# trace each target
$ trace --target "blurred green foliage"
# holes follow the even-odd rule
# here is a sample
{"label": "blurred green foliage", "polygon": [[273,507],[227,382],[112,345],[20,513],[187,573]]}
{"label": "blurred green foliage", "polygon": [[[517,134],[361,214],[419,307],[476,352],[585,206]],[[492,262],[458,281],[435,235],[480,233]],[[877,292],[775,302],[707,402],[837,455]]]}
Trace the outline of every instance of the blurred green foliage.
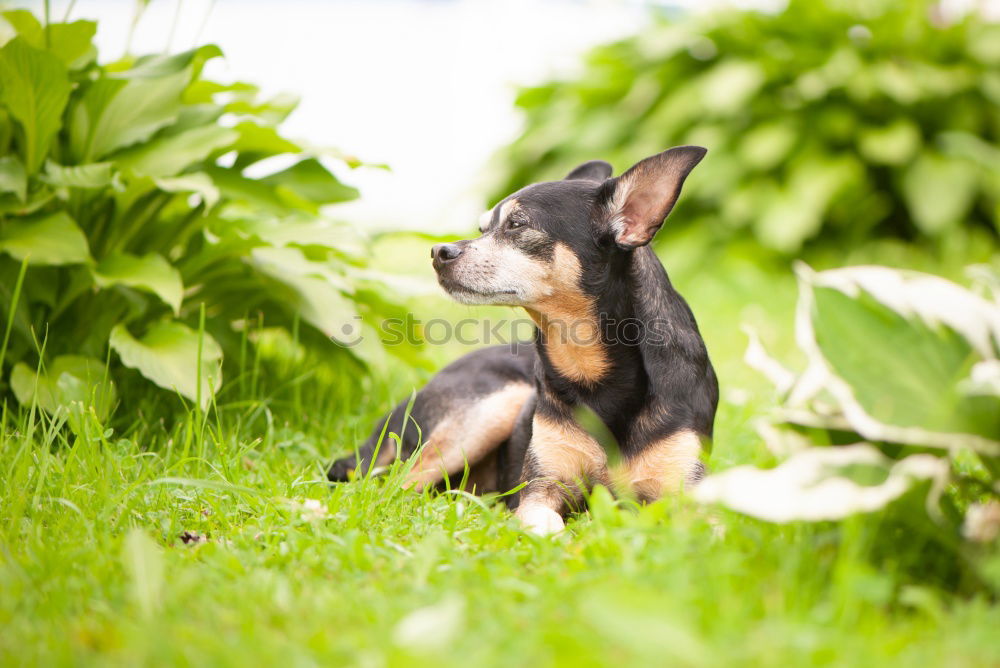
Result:
{"label": "blurred green foliage", "polygon": [[708,156],[684,190],[683,209],[671,226],[700,226],[714,242],[748,235],[779,254],[792,255],[805,246],[852,247],[870,238],[935,241],[964,235],[969,243],[995,240],[1000,223],[1000,25],[984,23],[976,14],[949,23],[943,20],[928,0],[837,1],[792,0],[782,13],[728,10],[676,20],[658,20],[637,36],[592,50],[579,76],[522,90],[516,102],[527,118],[524,134],[499,156],[504,176],[493,193],[497,199],[533,181],[561,178],[570,167],[586,159],[603,158],[622,170],[643,157],[680,143],[708,146]]}
{"label": "blurred green foliage", "polygon": [[[62,407],[90,405],[103,420],[119,400],[113,384],[122,379],[122,366],[133,368],[154,384],[206,405],[221,385],[224,358],[239,373],[255,354],[254,346],[282,331],[288,342],[327,354],[336,349],[351,366],[383,355],[374,335],[352,349],[334,347],[329,339],[354,339],[379,312],[397,315],[378,274],[368,268],[366,240],[350,225],[327,218],[322,207],[356,198],[358,193],[328,170],[323,161],[355,166],[358,160],[285,138],[278,127],[297,104],[286,96],[261,101],[256,86],[245,83],[220,84],[201,78],[203,63],[222,54],[212,45],[173,55],[152,55],[100,65],[92,41],[97,26],[90,20],[44,26],[27,10],[3,12],[0,25],[0,307],[4,318],[0,351],[0,394],[9,388],[20,401],[53,412]],[[407,355],[406,346],[396,346],[394,353]]]}

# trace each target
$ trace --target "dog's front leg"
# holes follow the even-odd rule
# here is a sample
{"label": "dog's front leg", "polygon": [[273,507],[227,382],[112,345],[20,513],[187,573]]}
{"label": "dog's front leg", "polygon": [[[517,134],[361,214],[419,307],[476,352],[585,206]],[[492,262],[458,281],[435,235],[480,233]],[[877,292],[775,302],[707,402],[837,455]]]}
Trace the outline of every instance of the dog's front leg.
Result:
{"label": "dog's front leg", "polygon": [[564,528],[562,514],[568,507],[577,506],[582,499],[583,493],[590,485],[599,483],[607,485],[609,480],[606,453],[596,441],[573,421],[568,407],[540,397],[532,423],[532,436],[525,458],[522,480],[526,483],[516,515],[528,530],[540,534],[554,533]]}
{"label": "dog's front leg", "polygon": [[702,438],[692,430],[681,429],[667,437],[654,440],[633,451],[626,454],[623,469],[632,489],[641,502],[653,502],[666,493],[677,492],[686,486],[694,485],[704,476],[705,467],[701,460],[704,451]]}

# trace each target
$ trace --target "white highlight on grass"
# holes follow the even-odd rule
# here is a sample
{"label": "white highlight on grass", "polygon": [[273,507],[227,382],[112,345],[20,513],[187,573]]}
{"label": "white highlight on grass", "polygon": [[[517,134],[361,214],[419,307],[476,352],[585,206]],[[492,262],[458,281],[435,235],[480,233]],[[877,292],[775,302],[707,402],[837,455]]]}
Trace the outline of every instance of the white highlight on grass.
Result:
{"label": "white highlight on grass", "polygon": [[393,630],[392,637],[395,644],[406,649],[417,650],[433,650],[443,648],[456,637],[461,629],[465,604],[461,598],[454,597],[445,599],[439,603],[414,610],[398,622]]}
{"label": "white highlight on grass", "polygon": [[299,517],[304,521],[313,522],[325,519],[328,514],[328,510],[325,504],[316,499],[306,499],[302,501],[293,501],[291,505],[294,512],[298,513]]}

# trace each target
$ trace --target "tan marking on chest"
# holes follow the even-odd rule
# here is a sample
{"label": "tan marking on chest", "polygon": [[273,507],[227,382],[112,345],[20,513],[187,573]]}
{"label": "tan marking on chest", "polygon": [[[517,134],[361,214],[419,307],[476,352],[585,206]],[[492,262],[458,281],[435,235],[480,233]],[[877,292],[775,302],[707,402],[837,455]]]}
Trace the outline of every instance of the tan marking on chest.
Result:
{"label": "tan marking on chest", "polygon": [[611,365],[606,348],[601,338],[595,300],[583,292],[580,286],[581,267],[578,257],[562,243],[556,245],[549,280],[549,289],[546,295],[526,309],[543,334],[545,351],[554,368],[564,377],[579,383],[594,384],[604,377]]}
{"label": "tan marking on chest", "polygon": [[697,472],[702,450],[702,440],[698,434],[690,430],[684,430],[649,445],[639,454],[626,459],[622,466],[622,476],[635,494],[643,501],[654,501],[664,494],[681,490],[685,484],[691,482],[691,477]]}

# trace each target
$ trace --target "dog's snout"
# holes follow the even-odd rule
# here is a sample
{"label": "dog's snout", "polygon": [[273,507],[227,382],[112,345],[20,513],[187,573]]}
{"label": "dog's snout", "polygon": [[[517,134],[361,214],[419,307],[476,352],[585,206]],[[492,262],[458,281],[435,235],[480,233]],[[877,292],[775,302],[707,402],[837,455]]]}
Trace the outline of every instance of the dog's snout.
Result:
{"label": "dog's snout", "polygon": [[458,244],[450,243],[438,244],[433,247],[431,255],[435,264],[442,264],[453,260],[459,257],[462,253],[462,248]]}

